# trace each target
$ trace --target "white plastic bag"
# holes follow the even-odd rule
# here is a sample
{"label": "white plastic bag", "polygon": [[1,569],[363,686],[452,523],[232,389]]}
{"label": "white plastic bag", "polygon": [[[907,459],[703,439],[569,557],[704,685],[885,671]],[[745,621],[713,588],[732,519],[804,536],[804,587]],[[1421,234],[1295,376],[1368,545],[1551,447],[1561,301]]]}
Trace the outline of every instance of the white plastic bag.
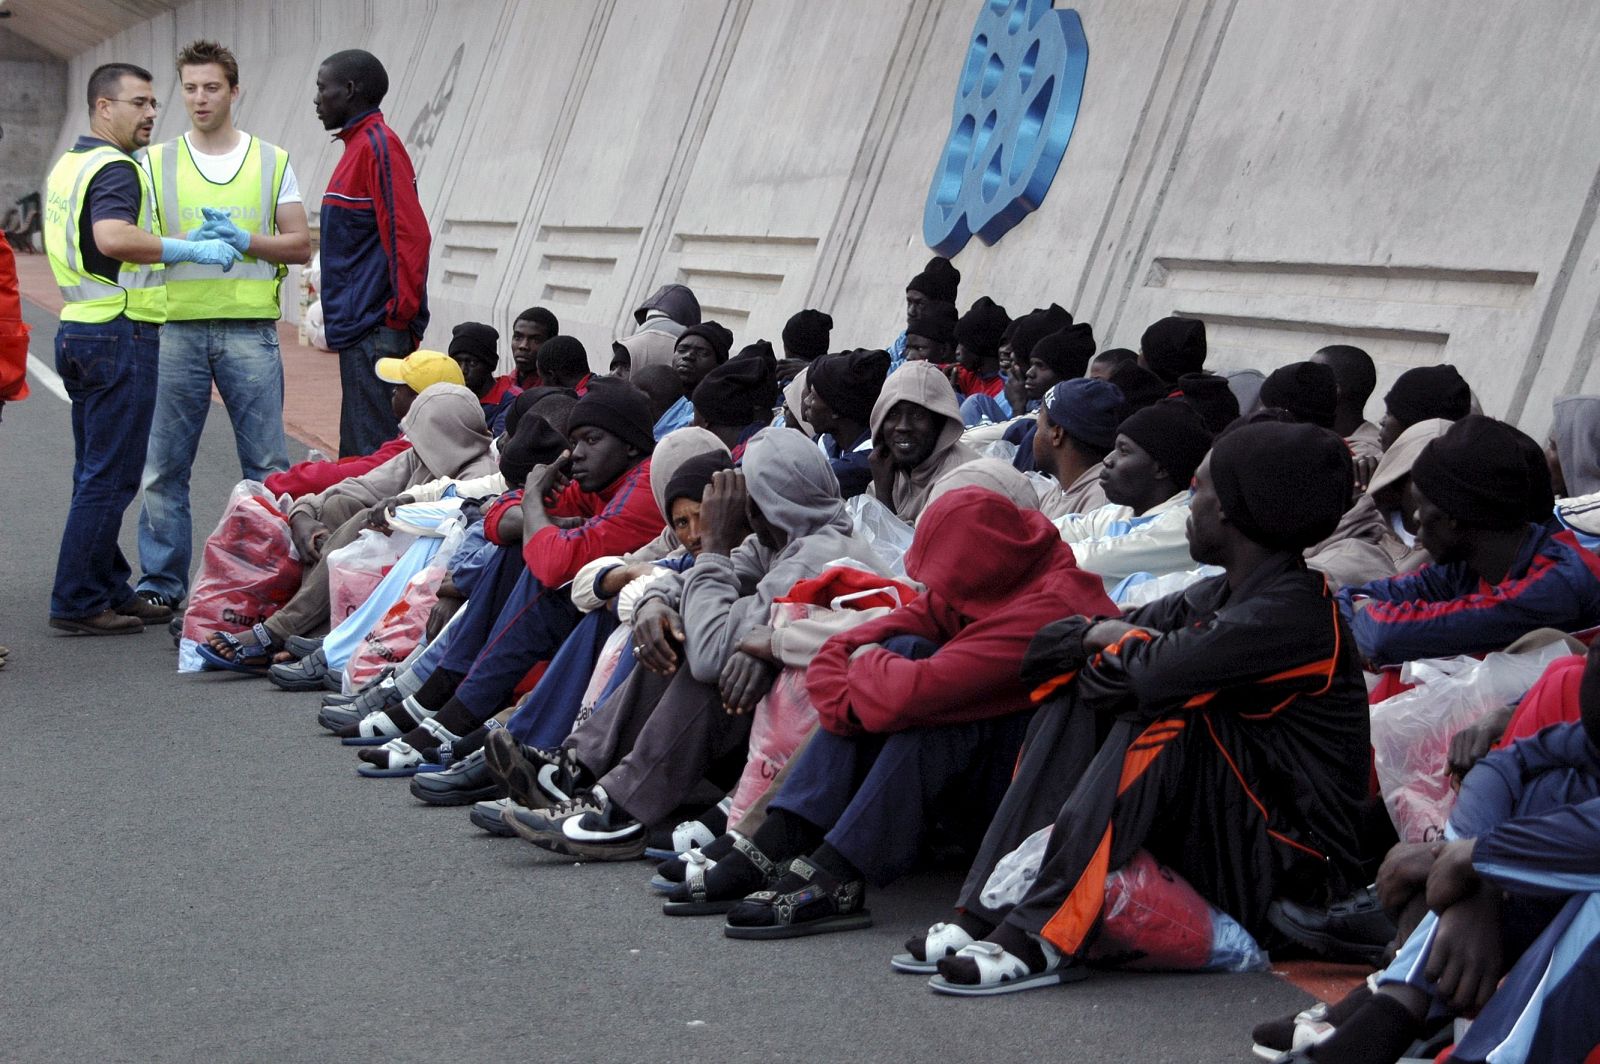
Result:
{"label": "white plastic bag", "polygon": [[1492,652],[1481,661],[1469,656],[1413,661],[1402,668],[1401,681],[1417,686],[1371,706],[1371,734],[1377,775],[1386,806],[1403,842],[1428,842],[1440,840],[1455,798],[1447,773],[1448,744],[1455,733],[1478,722],[1485,714],[1520,699],[1553,660],[1572,653],[1565,642],[1557,641],[1523,653]]}
{"label": "white plastic bag", "polygon": [[902,521],[886,506],[870,495],[862,494],[845,501],[845,506],[854,523],[856,535],[871,544],[884,563],[889,566],[888,575],[905,578],[904,557],[911,544],[914,532],[911,526]]}
{"label": "white plastic bag", "polygon": [[997,910],[1012,907],[1019,903],[1036,880],[1047,847],[1053,831],[1053,825],[1048,825],[1030,835],[1017,847],[998,862],[980,894],[980,899],[986,908]]}

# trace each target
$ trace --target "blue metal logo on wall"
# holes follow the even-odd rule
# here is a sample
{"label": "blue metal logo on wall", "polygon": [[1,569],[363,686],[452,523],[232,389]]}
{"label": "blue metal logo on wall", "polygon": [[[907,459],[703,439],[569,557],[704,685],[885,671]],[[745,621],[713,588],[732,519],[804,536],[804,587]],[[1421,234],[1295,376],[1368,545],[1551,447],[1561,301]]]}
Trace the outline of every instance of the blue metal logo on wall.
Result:
{"label": "blue metal logo on wall", "polygon": [[973,235],[991,246],[1042,203],[1064,156],[1079,111],[1088,58],[1088,46],[1077,11],[1053,9],[1051,0],[983,0],[957,88],[951,128],[927,197],[923,222],[925,243],[947,257],[957,254]]}

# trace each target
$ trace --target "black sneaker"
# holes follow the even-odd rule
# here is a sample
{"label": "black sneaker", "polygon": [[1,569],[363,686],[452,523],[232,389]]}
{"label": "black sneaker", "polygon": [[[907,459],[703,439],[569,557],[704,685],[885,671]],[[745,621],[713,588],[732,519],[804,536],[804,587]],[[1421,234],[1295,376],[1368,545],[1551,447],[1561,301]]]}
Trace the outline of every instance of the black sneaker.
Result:
{"label": "black sneaker", "polygon": [[504,797],[504,787],[493,778],[487,767],[484,752],[480,749],[439,772],[419,773],[411,778],[410,789],[413,796],[428,804],[439,806],[459,806]]}
{"label": "black sneaker", "polygon": [[628,816],[612,802],[602,786],[597,785],[571,800],[543,810],[532,810],[512,805],[501,814],[504,821],[521,837],[553,852],[591,860],[612,861],[634,860],[643,856],[646,838],[644,825]]}
{"label": "black sneaker", "polygon": [[585,771],[567,748],[548,750],[522,744],[503,728],[494,730],[489,736],[484,747],[489,771],[503,786],[514,803],[527,809],[536,810],[569,801],[579,790]]}

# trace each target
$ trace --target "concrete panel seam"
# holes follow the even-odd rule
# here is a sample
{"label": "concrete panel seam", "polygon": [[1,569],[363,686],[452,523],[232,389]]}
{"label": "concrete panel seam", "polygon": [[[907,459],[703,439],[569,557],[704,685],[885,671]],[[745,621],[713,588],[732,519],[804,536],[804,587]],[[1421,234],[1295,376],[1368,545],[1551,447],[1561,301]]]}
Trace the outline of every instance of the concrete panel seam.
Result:
{"label": "concrete panel seam", "polygon": [[[1079,281],[1070,307],[1081,307],[1098,258],[1105,245],[1112,218],[1122,205],[1128,178],[1135,159],[1145,146],[1146,133],[1158,91],[1163,82],[1162,74],[1176,42],[1181,18],[1173,18],[1121,162],[1117,176],[1107,197],[1105,207],[1079,276]],[[1112,266],[1106,269],[1106,275],[1097,304],[1103,303]],[[1126,225],[1130,224],[1134,206],[1129,203]],[[1132,203],[1137,203],[1138,195],[1136,191]],[[1165,113],[1170,113],[1170,103]],[[1140,190],[1145,185],[1141,179]]]}
{"label": "concrete panel seam", "polygon": [[[558,118],[545,149],[544,161],[510,250],[509,262],[519,262],[530,253],[553,184],[568,144],[615,6],[615,0],[601,0],[595,6],[585,38],[574,68],[575,72],[563,96]],[[518,278],[516,271],[508,269],[502,271],[494,306],[508,305]]]}
{"label": "concrete panel seam", "polygon": [[1128,173],[1119,174],[1119,191],[1115,205],[1107,210],[1107,231],[1113,214],[1121,215],[1119,232],[1112,241],[1097,233],[1097,250],[1104,252],[1105,260],[1092,310],[1080,309],[1077,313],[1097,322],[1102,321],[1106,302],[1112,298],[1113,287],[1120,264],[1129,253],[1132,237],[1142,212],[1146,210],[1148,191],[1167,148],[1171,131],[1185,88],[1189,85],[1207,25],[1216,0],[1204,0],[1199,16],[1195,16],[1180,63],[1170,66],[1183,27],[1189,23],[1194,3],[1184,3],[1176,13],[1150,88],[1150,111],[1160,116],[1154,132],[1144,144],[1149,117],[1142,113],[1138,132],[1141,142],[1139,147],[1130,146],[1125,161],[1126,172],[1138,168],[1138,179],[1131,191],[1124,194]]}
{"label": "concrete panel seam", "polygon": [[[1554,327],[1578,261],[1584,248],[1595,233],[1596,216],[1600,209],[1600,168],[1597,168],[1564,255],[1553,281],[1547,302],[1538,322],[1533,341],[1505,418],[1514,424],[1519,422],[1547,350]],[[1582,359],[1585,353],[1580,351],[1577,356]]]}
{"label": "concrete panel seam", "polygon": [[[1138,245],[1130,259],[1116,306],[1104,335],[1116,335],[1121,315],[1135,286],[1135,278],[1152,239],[1175,174],[1224,43],[1239,0],[1227,0],[1226,8],[1218,20],[1205,63],[1191,92],[1185,114],[1152,204]],[[1208,4],[1207,21],[1211,21],[1212,9]],[[1204,35],[1197,33],[1197,42]]]}
{"label": "concrete panel seam", "polygon": [[614,332],[621,336],[632,321],[632,311],[656,285],[655,277],[668,244],[688,182],[722,91],[751,7],[752,0],[731,0],[724,8],[705,66],[698,81],[677,142],[680,148],[673,159],[650,217],[628,283],[622,290],[622,303],[615,308],[612,318]]}
{"label": "concrete panel seam", "polygon": [[885,64],[874,108],[862,137],[871,150],[859,153],[830,228],[823,240],[803,301],[805,306],[829,306],[837,294],[859,243],[865,217],[870,211],[898,136],[934,22],[932,0],[915,0],[908,7],[889,62]]}

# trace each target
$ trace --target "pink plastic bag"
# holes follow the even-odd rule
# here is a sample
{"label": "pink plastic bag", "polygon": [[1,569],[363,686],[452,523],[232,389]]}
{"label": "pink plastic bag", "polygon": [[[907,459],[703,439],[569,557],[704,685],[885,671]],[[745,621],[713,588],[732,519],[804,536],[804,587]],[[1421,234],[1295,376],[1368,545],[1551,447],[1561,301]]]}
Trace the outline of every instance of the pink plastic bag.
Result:
{"label": "pink plastic bag", "polygon": [[374,530],[363,530],[355,541],[330,553],[327,558],[328,564],[330,605],[329,618],[330,627],[334,627],[358,610],[415,539],[414,535],[398,533],[387,536]]}
{"label": "pink plastic bag", "polygon": [[[732,806],[728,815],[728,823],[735,824],[764,793],[795,751],[818,723],[818,714],[806,689],[804,669],[786,667],[780,673],[766,696],[756,706],[752,720],[748,760],[740,779],[732,794]],[[819,612],[826,612],[823,607],[791,602],[775,602],[772,608],[772,625],[780,628]]]}
{"label": "pink plastic bag", "polygon": [[237,483],[215,531],[207,538],[184,617],[183,638],[199,643],[212,632],[242,632],[272,615],[298,591],[303,568],[294,550],[287,520],[263,485],[252,481]]}
{"label": "pink plastic bag", "polygon": [[632,635],[632,626],[624,624],[614,629],[603,644],[589,682],[581,698],[579,711],[574,721],[574,729],[592,715],[600,696],[606,688],[620,663],[620,659]]}
{"label": "pink plastic bag", "polygon": [[377,676],[384,668],[401,662],[421,643],[429,615],[438,600],[438,593],[446,567],[430,565],[409,581],[402,596],[365,637],[344,668],[344,690],[357,691]]}

